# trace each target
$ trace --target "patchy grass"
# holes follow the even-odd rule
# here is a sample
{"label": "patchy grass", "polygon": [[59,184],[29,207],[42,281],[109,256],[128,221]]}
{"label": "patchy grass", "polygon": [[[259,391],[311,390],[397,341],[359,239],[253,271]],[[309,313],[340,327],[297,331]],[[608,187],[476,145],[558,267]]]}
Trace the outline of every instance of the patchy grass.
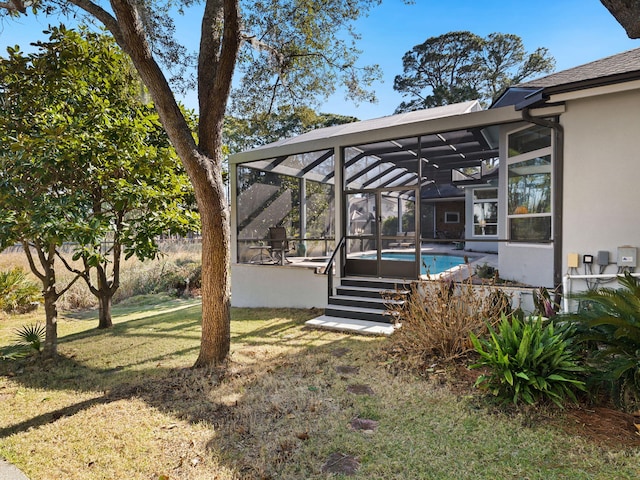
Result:
{"label": "patchy grass", "polygon": [[[114,329],[97,332],[95,312],[62,317],[59,326],[61,359],[56,363],[0,362],[0,455],[15,463],[33,479],[282,479],[327,478],[321,467],[336,451],[357,458],[361,466],[354,478],[371,479],[479,479],[483,478],[582,479],[638,478],[640,474],[640,451],[613,444],[596,444],[556,428],[563,414],[543,409],[506,412],[494,409],[476,395],[433,378],[428,381],[390,367],[383,353],[387,339],[360,337],[304,329],[303,322],[319,312],[300,310],[233,309],[232,352],[226,367],[205,372],[189,370],[199,351],[199,306],[196,301],[176,299],[157,303],[148,298],[114,308]],[[25,322],[23,317],[8,317],[0,321],[0,347],[11,343],[11,331]],[[354,431],[348,424],[357,417],[377,421],[379,427],[373,432]]]}

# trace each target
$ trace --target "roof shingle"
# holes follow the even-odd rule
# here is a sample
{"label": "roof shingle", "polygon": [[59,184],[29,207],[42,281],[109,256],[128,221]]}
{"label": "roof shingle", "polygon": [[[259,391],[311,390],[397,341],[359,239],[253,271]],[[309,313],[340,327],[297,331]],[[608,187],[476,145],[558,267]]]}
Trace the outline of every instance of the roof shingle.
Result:
{"label": "roof shingle", "polygon": [[524,83],[517,85],[517,87],[526,88],[543,88],[554,87],[592,80],[600,79],[633,72],[637,72],[640,79],[640,48],[637,48],[592,62],[562,71]]}

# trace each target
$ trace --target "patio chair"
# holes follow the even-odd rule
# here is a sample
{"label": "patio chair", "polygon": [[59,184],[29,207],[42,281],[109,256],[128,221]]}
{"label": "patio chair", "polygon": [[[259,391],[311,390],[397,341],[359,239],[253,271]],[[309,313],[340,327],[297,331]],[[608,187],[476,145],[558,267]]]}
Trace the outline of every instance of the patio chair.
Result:
{"label": "patio chair", "polygon": [[289,244],[285,227],[269,227],[269,243],[271,247],[271,252],[275,259],[282,265],[286,263],[292,263],[286,259],[286,253],[290,251]]}

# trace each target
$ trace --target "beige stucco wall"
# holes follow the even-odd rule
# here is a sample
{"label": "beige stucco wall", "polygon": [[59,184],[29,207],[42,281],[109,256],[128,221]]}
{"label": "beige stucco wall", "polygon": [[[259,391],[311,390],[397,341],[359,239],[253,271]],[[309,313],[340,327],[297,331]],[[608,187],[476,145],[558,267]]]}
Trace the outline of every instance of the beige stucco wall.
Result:
{"label": "beige stucco wall", "polygon": [[[562,273],[567,273],[567,258],[569,253],[579,253],[580,265],[575,274],[584,274],[582,259],[584,254],[597,255],[598,251],[608,251],[611,264],[605,269],[605,273],[616,273],[617,247],[625,245],[640,247],[640,212],[636,209],[640,202],[640,149],[637,144],[640,139],[640,90],[617,93],[604,93],[597,96],[567,100],[560,120],[564,128],[564,152]],[[501,244],[499,250],[499,267],[501,276],[534,285],[553,286],[553,251],[551,247]],[[506,171],[502,171],[500,182],[500,238],[506,238]],[[585,289],[584,280],[574,280],[571,289]],[[504,149],[506,134],[514,127],[504,127],[501,138]],[[599,267],[594,265],[594,273],[599,273]],[[502,162],[501,168],[506,166],[506,162]]]}
{"label": "beige stucco wall", "polygon": [[[567,253],[578,253],[580,260],[579,273],[583,273],[582,256],[586,254],[596,255],[598,251],[609,251],[610,262],[617,262],[617,247],[625,245],[640,247],[640,91],[637,90],[569,101],[561,120],[565,130],[564,203],[564,219],[563,272],[567,271]],[[616,273],[617,265],[611,264],[606,269],[606,273]],[[571,283],[576,288],[584,288],[584,282],[577,280]]]}
{"label": "beige stucco wall", "polygon": [[327,275],[317,274],[314,269],[275,265],[232,264],[231,269],[232,293],[231,302],[233,307],[308,308],[312,307],[325,308],[327,301]]}

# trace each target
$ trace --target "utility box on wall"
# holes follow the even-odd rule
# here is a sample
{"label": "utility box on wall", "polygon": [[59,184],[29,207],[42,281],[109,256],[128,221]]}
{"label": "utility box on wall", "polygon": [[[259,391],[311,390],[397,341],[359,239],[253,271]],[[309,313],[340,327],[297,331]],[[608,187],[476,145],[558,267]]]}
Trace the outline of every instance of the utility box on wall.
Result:
{"label": "utility box on wall", "polygon": [[630,267],[637,267],[637,248],[629,246],[622,246],[618,247],[617,262],[617,266]]}

